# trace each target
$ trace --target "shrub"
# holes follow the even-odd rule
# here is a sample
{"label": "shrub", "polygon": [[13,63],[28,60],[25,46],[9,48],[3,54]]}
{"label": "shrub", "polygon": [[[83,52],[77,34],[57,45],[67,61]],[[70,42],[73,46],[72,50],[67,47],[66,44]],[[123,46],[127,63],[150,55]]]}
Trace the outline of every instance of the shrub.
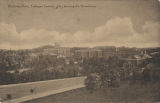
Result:
{"label": "shrub", "polygon": [[86,78],[85,83],[87,90],[89,90],[91,93],[95,90],[101,87],[101,83],[100,76],[99,75],[95,73],[92,73]]}

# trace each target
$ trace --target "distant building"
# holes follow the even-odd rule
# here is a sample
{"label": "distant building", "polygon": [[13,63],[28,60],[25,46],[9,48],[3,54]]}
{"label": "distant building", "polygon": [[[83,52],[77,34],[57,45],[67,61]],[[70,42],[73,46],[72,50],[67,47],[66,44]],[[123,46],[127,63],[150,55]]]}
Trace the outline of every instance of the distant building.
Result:
{"label": "distant building", "polygon": [[123,60],[131,63],[135,65],[141,64],[143,61],[147,60],[152,58],[150,55],[146,54],[142,55],[135,55],[131,57],[124,58],[120,58],[120,60]]}
{"label": "distant building", "polygon": [[111,56],[117,55],[116,54],[117,48],[113,46],[98,46],[94,48],[101,50],[102,54],[102,57],[107,58]]}
{"label": "distant building", "polygon": [[94,49],[87,49],[83,50],[76,50],[75,53],[76,56],[82,58],[87,58],[98,57],[102,57],[102,50]]}
{"label": "distant building", "polygon": [[58,49],[56,48],[52,48],[54,49],[48,48],[50,49],[44,49],[44,50],[43,54],[46,55],[58,55]]}
{"label": "distant building", "polygon": [[90,59],[92,57],[102,57],[102,50],[94,49],[93,49],[89,51],[89,55]]}
{"label": "distant building", "polygon": [[89,58],[89,51],[87,50],[76,50],[75,52],[75,56],[81,58]]}
{"label": "distant building", "polygon": [[117,48],[116,53],[117,51],[117,55],[125,55],[123,56],[130,55],[135,55],[141,53],[135,48],[131,48],[123,47],[119,47],[121,48]]}
{"label": "distant building", "polygon": [[41,54],[46,55],[54,55],[58,57],[70,57],[71,55],[70,48],[66,47],[60,47],[60,44],[59,43],[55,43],[55,46],[51,48],[47,48],[43,49],[43,53]]}
{"label": "distant building", "polygon": [[71,49],[67,47],[61,47],[59,48],[58,49],[58,56],[67,57],[71,57]]}
{"label": "distant building", "polygon": [[116,53],[115,52],[107,51],[102,51],[102,55],[104,58],[108,58],[108,57],[116,55]]}

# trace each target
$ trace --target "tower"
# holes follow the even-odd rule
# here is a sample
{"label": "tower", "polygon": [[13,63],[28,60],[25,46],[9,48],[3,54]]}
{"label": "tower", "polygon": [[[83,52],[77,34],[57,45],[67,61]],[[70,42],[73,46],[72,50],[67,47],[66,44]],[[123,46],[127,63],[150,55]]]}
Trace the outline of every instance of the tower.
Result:
{"label": "tower", "polygon": [[55,42],[54,46],[57,48],[61,47],[59,46],[61,45],[57,42]]}

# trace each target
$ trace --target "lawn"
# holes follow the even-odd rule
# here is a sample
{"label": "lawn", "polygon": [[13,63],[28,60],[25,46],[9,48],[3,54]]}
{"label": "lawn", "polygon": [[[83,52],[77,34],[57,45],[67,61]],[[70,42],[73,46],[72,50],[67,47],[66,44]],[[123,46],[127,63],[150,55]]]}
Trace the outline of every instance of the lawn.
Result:
{"label": "lawn", "polygon": [[158,89],[158,85],[151,83],[150,83],[143,85],[141,83],[131,84],[124,83],[124,84],[117,88],[109,88],[101,89],[97,90],[92,93],[90,93],[85,89],[87,88],[82,88],[61,93],[54,95],[49,96],[34,100],[25,102],[23,103],[153,103],[155,97],[159,90]]}

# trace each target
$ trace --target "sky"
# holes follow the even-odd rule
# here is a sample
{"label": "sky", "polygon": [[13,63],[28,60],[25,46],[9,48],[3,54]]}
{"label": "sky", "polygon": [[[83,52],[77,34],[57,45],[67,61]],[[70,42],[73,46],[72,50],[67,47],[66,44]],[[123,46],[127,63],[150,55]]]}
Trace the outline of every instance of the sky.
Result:
{"label": "sky", "polygon": [[[117,46],[140,47],[160,47],[160,2],[157,0],[80,0],[43,0],[0,0],[0,49],[25,49],[32,48],[44,45],[52,45],[56,42],[60,43],[63,46],[69,47],[78,46],[87,46],[91,47],[96,46]],[[63,7],[65,6],[71,6],[69,7]]]}

